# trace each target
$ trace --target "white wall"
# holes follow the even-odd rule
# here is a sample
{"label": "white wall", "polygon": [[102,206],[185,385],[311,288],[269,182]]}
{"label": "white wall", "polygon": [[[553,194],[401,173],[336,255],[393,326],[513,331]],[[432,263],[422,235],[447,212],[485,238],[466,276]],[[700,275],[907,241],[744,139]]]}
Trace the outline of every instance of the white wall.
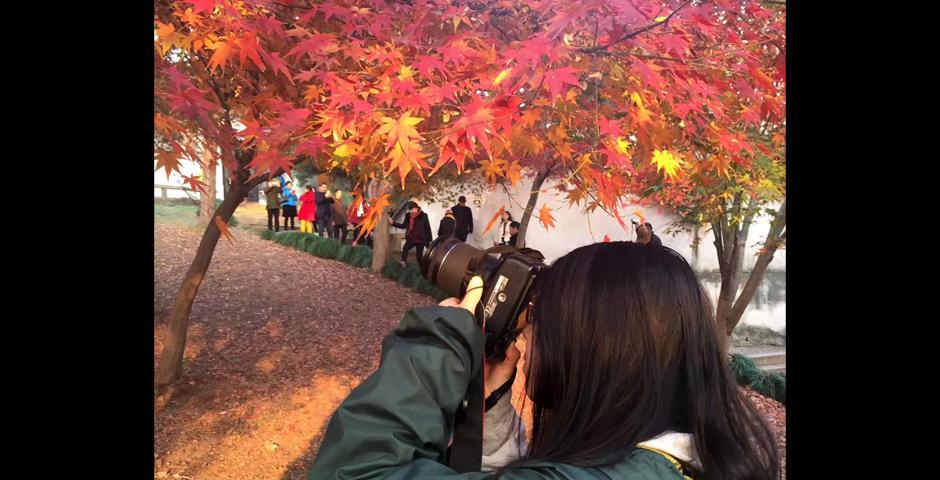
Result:
{"label": "white wall", "polygon": [[[713,271],[718,269],[717,255],[712,234],[702,229],[697,257],[692,255],[692,234],[687,231],[675,236],[663,234],[667,224],[676,220],[676,216],[667,211],[661,211],[655,208],[630,207],[621,213],[629,231],[625,231],[614,218],[599,209],[591,214],[583,213],[579,206],[568,207],[564,195],[553,188],[539,195],[535,214],[530,222],[525,246],[540,250],[550,262],[577,247],[600,241],[607,235],[613,240],[636,240],[630,224],[631,213],[639,209],[665,245],[683,254],[697,271]],[[506,206],[516,221],[520,221],[533,179],[524,179],[514,187],[509,188],[512,197],[501,188],[483,194],[480,207],[475,206],[473,194],[466,195],[474,217],[474,232],[468,239],[468,243],[483,248],[492,246],[491,230],[484,239],[482,233],[486,224],[501,206]],[[756,255],[770,227],[770,218],[765,216],[758,219],[751,227],[745,259],[745,270],[749,270],[756,260]],[[438,224],[448,206],[419,202],[430,217],[433,234],[437,232]],[[537,219],[538,210],[546,203],[552,210],[552,214],[555,219],[555,227],[547,231]],[[786,251],[782,249],[775,254],[769,270],[786,271]]]}

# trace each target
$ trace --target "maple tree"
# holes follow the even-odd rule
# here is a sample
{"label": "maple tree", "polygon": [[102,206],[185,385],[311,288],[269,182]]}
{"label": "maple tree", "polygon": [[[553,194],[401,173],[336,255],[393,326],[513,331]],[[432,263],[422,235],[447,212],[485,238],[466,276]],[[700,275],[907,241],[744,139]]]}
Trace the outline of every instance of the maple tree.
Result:
{"label": "maple tree", "polygon": [[[247,191],[268,178],[288,172],[300,162],[312,162],[318,171],[345,171],[355,183],[356,202],[371,191],[366,221],[381,231],[389,195],[415,188],[435,175],[475,174],[492,184],[534,176],[533,188],[524,210],[523,235],[544,182],[553,179],[572,205],[609,212],[626,229],[624,209],[633,204],[658,204],[678,212],[688,223],[710,224],[724,240],[726,232],[734,245],[718,247],[731,278],[749,223],[762,206],[784,196],[785,80],[785,7],[753,1],[549,0],[351,0],[179,0],[154,2],[155,154],[158,169],[177,170],[180,157],[203,164],[220,160],[228,175],[226,196],[216,213],[222,223],[210,221],[170,318],[170,335],[158,369],[158,383],[169,383],[179,372],[189,311],[223,226]],[[550,225],[551,210],[544,204],[537,217]],[[200,157],[190,143],[200,142],[212,159]],[[765,245],[769,256],[783,239]]]}

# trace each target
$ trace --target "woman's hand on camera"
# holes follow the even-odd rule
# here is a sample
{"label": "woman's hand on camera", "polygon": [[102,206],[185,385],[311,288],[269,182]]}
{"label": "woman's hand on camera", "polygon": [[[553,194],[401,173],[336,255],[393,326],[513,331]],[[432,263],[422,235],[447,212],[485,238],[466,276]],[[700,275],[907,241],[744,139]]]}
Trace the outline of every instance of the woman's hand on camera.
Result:
{"label": "woman's hand on camera", "polygon": [[462,300],[452,297],[445,299],[439,303],[439,306],[445,306],[462,308],[474,315],[476,307],[482,297],[483,285],[482,278],[474,275],[468,283],[466,294]]}
{"label": "woman's hand on camera", "polygon": [[[484,367],[485,397],[508,381],[516,370],[516,365],[521,357],[521,353],[513,343],[507,348],[505,358],[501,361],[495,361],[485,360]],[[476,307],[482,297],[483,287],[482,277],[475,276],[468,283],[467,292],[462,300],[452,297],[444,300],[438,305],[462,308],[474,315]]]}

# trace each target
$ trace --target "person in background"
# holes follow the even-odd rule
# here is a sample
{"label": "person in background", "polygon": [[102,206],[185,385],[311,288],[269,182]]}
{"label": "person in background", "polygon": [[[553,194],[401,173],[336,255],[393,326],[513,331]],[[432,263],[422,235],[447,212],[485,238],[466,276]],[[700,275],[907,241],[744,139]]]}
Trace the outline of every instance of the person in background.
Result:
{"label": "person in background", "polygon": [[347,218],[348,214],[346,205],[342,200],[342,190],[336,190],[334,197],[335,202],[332,205],[332,218],[334,238],[340,239],[340,243],[345,243],[348,234],[347,223],[348,222]]}
{"label": "person in background", "polygon": [[492,236],[493,246],[505,245],[509,245],[511,235],[510,230],[510,225],[513,221],[511,214],[508,210],[503,212],[499,225],[494,228]]}
{"label": "person in background", "polygon": [[300,208],[298,215],[300,219],[301,228],[301,232],[306,233],[313,233],[313,225],[315,220],[316,210],[316,197],[312,185],[306,185],[306,192],[299,198]]}
{"label": "person in background", "polygon": [[315,217],[317,233],[322,237],[326,237],[333,238],[331,219],[332,210],[331,205],[334,201],[326,183],[322,183],[315,195],[316,210]]}
{"label": "person in background", "polygon": [[662,247],[662,243],[659,237],[653,233],[653,229],[651,223],[648,222],[636,225],[637,243],[655,246]]}
{"label": "person in background", "polygon": [[524,248],[524,239],[522,245],[517,245],[518,234],[520,227],[520,223],[516,221],[512,221],[509,228],[510,230],[510,234],[509,245],[520,248]]}
{"label": "person in background", "polygon": [[267,221],[268,230],[279,231],[280,200],[282,189],[278,186],[277,182],[272,180],[268,182],[267,186],[264,191],[266,197]]}
{"label": "person in background", "polygon": [[364,198],[359,205],[354,208],[348,208],[347,222],[349,226],[351,226],[353,231],[352,236],[352,245],[355,246],[359,243],[357,240],[359,236],[361,225],[365,217],[366,201]]}
{"label": "person in background", "polygon": [[424,249],[431,241],[432,235],[428,217],[414,201],[408,203],[408,207],[409,213],[403,223],[395,223],[390,217],[388,220],[389,224],[406,230],[405,236],[406,240],[402,248],[402,255],[399,263],[403,268],[407,266],[407,259],[409,251],[414,247],[416,250],[416,257],[420,263],[422,258]]}
{"label": "person in background", "polygon": [[473,218],[471,209],[466,206],[466,196],[460,196],[458,200],[458,204],[451,208],[451,210],[455,219],[455,229],[454,236],[464,242],[466,242],[468,234],[473,232]]}
{"label": "person in background", "polygon": [[284,226],[285,230],[295,230],[295,218],[297,215],[297,205],[298,197],[296,192],[293,188],[292,182],[286,181],[281,176],[282,194],[282,200],[281,207],[284,220]]}
{"label": "person in background", "polygon": [[445,215],[440,222],[439,227],[438,234],[438,238],[447,238],[453,236],[455,232],[456,220],[454,215],[451,209],[448,209],[445,213]]}

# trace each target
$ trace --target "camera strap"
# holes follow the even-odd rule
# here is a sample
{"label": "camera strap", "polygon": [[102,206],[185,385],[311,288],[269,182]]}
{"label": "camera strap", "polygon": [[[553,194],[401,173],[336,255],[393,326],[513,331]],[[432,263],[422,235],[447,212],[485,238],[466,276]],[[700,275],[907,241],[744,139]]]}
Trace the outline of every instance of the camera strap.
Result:
{"label": "camera strap", "polygon": [[458,409],[455,418],[453,441],[447,453],[447,463],[449,467],[459,473],[480,471],[482,458],[484,403],[484,381],[483,376],[484,370],[481,365],[477,374],[469,384],[463,408]]}

